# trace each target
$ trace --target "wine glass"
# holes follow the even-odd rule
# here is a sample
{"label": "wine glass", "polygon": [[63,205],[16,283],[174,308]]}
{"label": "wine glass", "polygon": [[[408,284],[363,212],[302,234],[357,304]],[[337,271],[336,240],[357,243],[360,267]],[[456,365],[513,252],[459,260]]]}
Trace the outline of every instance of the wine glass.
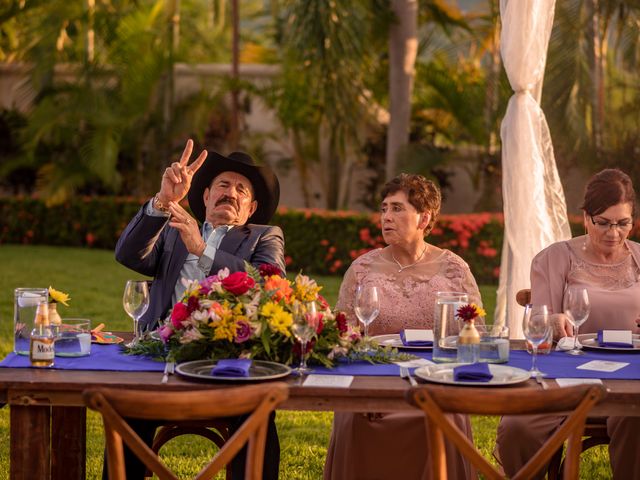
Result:
{"label": "wine glass", "polygon": [[128,280],[125,287],[123,297],[123,307],[127,314],[133,319],[134,325],[134,339],[125,345],[129,348],[133,348],[138,344],[140,339],[139,322],[140,317],[147,311],[149,304],[149,293],[147,281],[132,280]]}
{"label": "wine glass", "polygon": [[355,308],[355,313],[360,322],[364,325],[364,335],[366,341],[368,338],[368,327],[379,314],[379,300],[377,287],[372,285],[358,284],[356,289]]}
{"label": "wine glass", "polygon": [[566,353],[574,355],[580,355],[584,354],[578,342],[578,334],[579,328],[588,318],[590,311],[590,304],[587,288],[573,285],[566,288],[563,301],[563,309],[567,318],[574,328],[574,347]]}
{"label": "wine glass", "polygon": [[525,308],[523,319],[523,334],[532,346],[532,364],[529,372],[533,378],[546,375],[537,368],[537,353],[539,345],[544,342],[551,329],[547,305],[535,305],[527,304]]}
{"label": "wine glass", "polygon": [[315,302],[308,302],[304,303],[295,303],[293,309],[293,317],[292,332],[294,336],[300,344],[300,365],[293,371],[302,376],[312,370],[306,364],[307,355],[306,351],[308,342],[315,336],[319,320]]}

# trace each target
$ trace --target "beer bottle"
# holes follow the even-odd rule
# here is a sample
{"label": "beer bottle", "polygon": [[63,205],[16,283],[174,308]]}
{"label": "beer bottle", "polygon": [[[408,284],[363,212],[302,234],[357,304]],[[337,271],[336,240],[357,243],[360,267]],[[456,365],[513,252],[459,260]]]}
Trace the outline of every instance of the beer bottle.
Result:
{"label": "beer bottle", "polygon": [[48,309],[47,302],[38,304],[34,324],[34,328],[31,333],[30,338],[30,357],[31,365],[37,367],[49,367],[53,365],[55,352],[54,346],[55,338],[49,322]]}

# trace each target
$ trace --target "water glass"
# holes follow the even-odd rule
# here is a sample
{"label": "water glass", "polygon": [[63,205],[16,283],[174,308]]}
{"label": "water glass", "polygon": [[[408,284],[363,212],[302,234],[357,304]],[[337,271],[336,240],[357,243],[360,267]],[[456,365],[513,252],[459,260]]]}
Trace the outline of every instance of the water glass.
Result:
{"label": "water glass", "polygon": [[551,325],[549,319],[549,313],[546,305],[535,305],[527,304],[525,308],[523,319],[523,333],[527,341],[531,343],[533,349],[532,356],[532,361],[530,373],[533,378],[546,375],[537,368],[537,351],[540,344],[545,341],[551,329]]}
{"label": "water glass", "polygon": [[82,318],[64,318],[58,329],[58,334],[55,341],[55,352],[56,356],[65,357],[79,357],[89,355],[91,350],[91,320]]}
{"label": "water glass", "polygon": [[315,302],[308,302],[304,303],[298,303],[294,305],[293,312],[293,319],[292,332],[300,344],[300,363],[298,368],[294,369],[295,373],[302,375],[310,372],[311,370],[307,365],[307,346],[309,341],[311,341],[316,334],[319,322],[319,318]]}
{"label": "water glass", "polygon": [[134,339],[126,345],[129,349],[135,347],[139,342],[141,335],[139,327],[139,320],[149,307],[149,291],[147,281],[132,280],[128,280],[123,295],[123,307],[126,312],[134,321]]}
{"label": "water glass", "polygon": [[377,286],[360,284],[356,288],[355,309],[354,307],[355,313],[360,322],[364,325],[364,334],[365,340],[368,339],[368,325],[373,322],[379,313],[379,300]]}
{"label": "water glass", "polygon": [[579,328],[588,318],[590,311],[590,303],[587,289],[576,285],[572,285],[567,287],[564,293],[563,304],[564,313],[574,328],[574,347],[566,353],[574,355],[580,355],[584,354],[578,342],[578,334]]}
{"label": "water glass", "polygon": [[510,344],[509,343],[509,329],[506,325],[498,325],[476,326],[480,334],[479,361],[489,363],[506,363],[509,359]]}
{"label": "water glass", "polygon": [[457,340],[462,322],[458,319],[457,314],[458,308],[468,303],[468,294],[459,292],[437,292],[436,297],[434,319],[434,332],[433,361],[441,363],[445,362],[452,363],[457,362]]}
{"label": "water glass", "polygon": [[16,288],[14,291],[14,327],[13,350],[16,354],[29,356],[30,346],[30,335],[31,331],[34,327],[34,322],[39,304],[45,304],[45,309],[48,302],[48,288]]}

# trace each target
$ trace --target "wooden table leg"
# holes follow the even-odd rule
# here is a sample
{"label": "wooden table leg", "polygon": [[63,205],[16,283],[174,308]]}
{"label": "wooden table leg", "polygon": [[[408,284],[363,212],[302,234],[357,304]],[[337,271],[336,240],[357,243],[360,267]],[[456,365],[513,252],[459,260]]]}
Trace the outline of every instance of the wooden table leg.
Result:
{"label": "wooden table leg", "polygon": [[76,479],[81,480],[86,479],[86,407],[52,407],[51,465],[51,479],[58,480]]}
{"label": "wooden table leg", "polygon": [[11,405],[10,410],[10,479],[17,480],[50,479],[50,414],[51,408],[47,406],[29,406]]}

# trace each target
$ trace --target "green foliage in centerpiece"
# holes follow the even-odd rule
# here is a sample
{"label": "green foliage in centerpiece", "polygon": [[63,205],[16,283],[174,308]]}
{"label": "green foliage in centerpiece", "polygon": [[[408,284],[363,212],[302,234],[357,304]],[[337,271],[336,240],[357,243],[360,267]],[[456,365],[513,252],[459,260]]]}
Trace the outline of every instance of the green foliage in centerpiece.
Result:
{"label": "green foliage in centerpiece", "polygon": [[138,346],[127,351],[133,354],[142,354],[178,362],[200,359],[251,358],[291,364],[300,357],[301,347],[292,334],[293,314],[301,304],[315,302],[318,314],[315,336],[306,346],[310,361],[331,367],[338,358],[365,359],[376,363],[409,358],[393,349],[373,345],[363,340],[358,329],[348,324],[344,313],[334,314],[326,301],[319,293],[322,287],[305,275],[298,274],[293,282],[283,277],[277,267],[263,264],[258,270],[249,264],[245,264],[246,272],[229,273],[228,269],[222,269],[215,275],[200,281],[188,281],[182,300],[175,304],[168,318],[150,335],[145,336]]}

